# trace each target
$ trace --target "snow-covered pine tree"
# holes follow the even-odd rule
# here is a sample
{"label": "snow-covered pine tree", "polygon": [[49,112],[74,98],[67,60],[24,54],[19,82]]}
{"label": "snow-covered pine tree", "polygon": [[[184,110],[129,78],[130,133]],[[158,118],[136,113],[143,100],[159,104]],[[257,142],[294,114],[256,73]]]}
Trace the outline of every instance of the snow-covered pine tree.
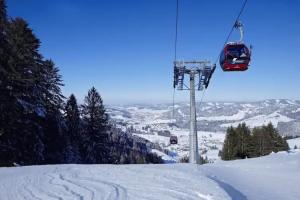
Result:
{"label": "snow-covered pine tree", "polygon": [[74,94],[71,94],[66,104],[65,109],[65,117],[66,127],[67,129],[65,135],[67,143],[66,146],[65,152],[66,162],[69,163],[81,163],[80,147],[78,146],[81,144],[80,125],[80,115],[78,107],[76,98],[75,98]]}
{"label": "snow-covered pine tree", "polygon": [[108,117],[105,110],[102,99],[96,89],[93,87],[88,91],[88,95],[85,98],[82,107],[83,132],[84,152],[84,159],[86,163],[106,163],[110,160],[109,155],[108,132]]}

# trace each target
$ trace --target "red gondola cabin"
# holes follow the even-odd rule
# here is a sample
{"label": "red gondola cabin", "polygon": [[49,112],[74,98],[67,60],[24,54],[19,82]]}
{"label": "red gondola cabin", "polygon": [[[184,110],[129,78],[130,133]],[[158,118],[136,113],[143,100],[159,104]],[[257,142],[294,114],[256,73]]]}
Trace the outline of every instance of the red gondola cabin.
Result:
{"label": "red gondola cabin", "polygon": [[177,136],[171,136],[170,139],[170,144],[177,144],[178,143],[178,139]]}
{"label": "red gondola cabin", "polygon": [[247,46],[243,43],[239,42],[235,43],[227,43],[221,53],[220,58],[220,64],[224,72],[225,71],[243,71],[247,70],[249,65],[251,54]]}

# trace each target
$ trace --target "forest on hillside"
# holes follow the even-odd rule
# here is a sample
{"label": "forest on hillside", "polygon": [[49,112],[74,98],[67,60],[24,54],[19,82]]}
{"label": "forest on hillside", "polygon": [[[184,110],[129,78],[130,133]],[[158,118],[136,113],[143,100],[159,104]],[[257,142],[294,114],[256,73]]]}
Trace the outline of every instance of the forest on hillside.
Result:
{"label": "forest on hillside", "polygon": [[74,94],[67,98],[62,94],[61,89],[64,85],[59,70],[53,60],[45,58],[39,51],[41,43],[25,20],[19,17],[15,18],[8,18],[6,11],[6,5],[4,0],[0,0],[0,166],[25,165],[71,163],[86,163],[90,164],[103,163],[162,163],[162,159],[155,154],[150,153],[147,141],[139,141],[125,133],[121,133],[109,123],[109,117],[106,112],[101,96],[94,87],[89,90],[82,105],[78,104]]}

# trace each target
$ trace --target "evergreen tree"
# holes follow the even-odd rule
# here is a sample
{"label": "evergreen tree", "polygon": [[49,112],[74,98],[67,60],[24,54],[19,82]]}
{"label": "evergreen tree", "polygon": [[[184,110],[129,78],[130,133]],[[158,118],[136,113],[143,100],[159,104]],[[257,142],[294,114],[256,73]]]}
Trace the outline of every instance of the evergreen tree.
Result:
{"label": "evergreen tree", "polygon": [[46,115],[43,126],[44,132],[44,138],[45,150],[44,157],[45,155],[45,160],[44,164],[57,164],[66,163],[65,156],[64,157],[65,146],[67,142],[65,137],[63,135],[66,129],[64,125],[63,123],[62,125],[63,119],[63,118],[61,114],[53,112],[51,112]]}
{"label": "evergreen tree", "polygon": [[[6,98],[7,94],[6,95],[7,91],[5,87],[7,80],[6,82],[7,73],[5,69],[5,67],[7,64],[7,44],[5,34],[7,22],[6,9],[5,1],[4,0],[0,0],[0,149],[7,149],[6,146],[3,141],[4,128],[6,115],[7,115],[5,111],[6,103],[8,99]],[[3,151],[0,151],[0,166],[5,164],[4,162],[4,158],[1,158],[1,155],[4,155]]]}
{"label": "evergreen tree", "polygon": [[10,94],[11,94],[16,98],[26,102],[26,103],[34,105],[37,103],[34,93],[35,89],[35,77],[41,74],[36,73],[39,67],[39,64],[42,60],[42,56],[38,53],[40,42],[36,37],[28,26],[27,22],[20,18],[16,18],[9,23],[9,27],[7,33],[7,37],[9,44],[9,55],[6,68],[9,73],[8,79],[7,86],[10,90]]}
{"label": "evergreen tree", "polygon": [[65,109],[65,120],[67,128],[66,134],[65,135],[67,143],[65,153],[67,163],[80,163],[81,161],[80,149],[79,145],[81,144],[80,131],[80,115],[78,107],[76,98],[72,93],[68,100]]}
{"label": "evergreen tree", "polygon": [[272,151],[274,152],[283,151],[287,151],[289,148],[288,144],[284,138],[280,136],[279,132],[275,128],[272,123],[270,123],[266,126],[263,126],[263,128],[267,134],[268,134],[271,139],[271,143]]}
{"label": "evergreen tree", "polygon": [[3,82],[5,78],[5,74],[6,76],[7,74],[5,70],[5,66],[7,65],[7,43],[6,34],[7,24],[6,7],[5,2],[4,0],[0,0],[0,85],[1,93],[3,90]]}
{"label": "evergreen tree", "polygon": [[0,0],[0,87],[1,91],[3,90],[2,85],[6,74],[5,67],[7,64],[7,41],[6,37],[7,21],[6,9],[6,5],[4,0]]}
{"label": "evergreen tree", "polygon": [[46,60],[41,63],[41,65],[38,70],[39,70],[38,76],[36,79],[37,81],[36,86],[37,84],[37,88],[35,91],[35,95],[40,97],[41,102],[44,108],[49,111],[53,111],[56,112],[63,109],[64,96],[62,95],[61,88],[61,87],[65,85],[62,83],[62,78],[60,74],[59,73],[59,69],[57,68],[52,60]]}
{"label": "evergreen tree", "polygon": [[[5,1],[0,0],[0,165],[6,165],[11,166],[14,162],[22,165],[41,164],[78,163],[82,161],[86,163],[162,163],[161,158],[147,151],[145,143],[123,135],[118,131],[114,133],[108,125],[108,120],[101,97],[94,87],[90,90],[82,108],[82,120],[80,118],[75,96],[72,94],[64,108],[63,103],[64,98],[61,92],[62,81],[58,69],[51,60],[45,60],[39,52],[40,42],[31,29],[26,21],[20,18],[7,20]],[[108,131],[111,131],[113,137],[108,137]],[[83,126],[82,132],[80,125],[82,121]],[[65,116],[61,113],[65,109]]]}
{"label": "evergreen tree", "polygon": [[255,127],[252,131],[252,148],[250,149],[251,153],[251,157],[256,157],[261,156],[265,154],[265,148],[266,138],[263,133],[261,128],[257,127]]}
{"label": "evergreen tree", "polygon": [[234,157],[234,145],[233,141],[236,134],[235,135],[235,130],[232,126],[227,129],[226,137],[225,138],[223,147],[222,152],[222,159],[225,160],[232,160]]}
{"label": "evergreen tree", "polygon": [[253,139],[252,140],[254,148],[255,147],[254,152],[252,149],[251,157],[254,157],[266,155],[270,154],[271,152],[275,152],[288,150],[288,145],[285,139],[280,136],[278,132],[270,122],[267,126],[258,127],[253,129],[252,134]]}
{"label": "evergreen tree", "polygon": [[0,0],[0,26],[2,29],[4,25],[7,21],[6,8],[6,4],[4,0]]}
{"label": "evergreen tree", "polygon": [[225,139],[221,155],[222,160],[242,159],[248,157],[256,157],[260,156],[267,155],[272,152],[285,151],[289,149],[288,145],[285,139],[280,136],[278,132],[270,122],[267,126],[255,127],[251,132],[249,128],[244,123],[239,125],[235,128],[231,127],[227,129],[227,133]]}
{"label": "evergreen tree", "polygon": [[108,131],[108,117],[105,110],[101,96],[99,94],[93,86],[89,91],[87,96],[85,97],[84,102],[82,106],[83,133],[84,139],[83,138],[84,145],[85,163],[105,163],[109,162],[109,158]]}
{"label": "evergreen tree", "polygon": [[64,145],[67,143],[67,139],[64,135],[66,128],[61,111],[63,108],[63,96],[61,92],[61,88],[62,84],[61,76],[58,69],[51,60],[47,60],[42,62],[41,67],[39,71],[43,75],[38,77],[38,87],[36,91],[38,96],[40,97],[41,103],[46,113],[45,117],[44,126],[43,124],[45,134],[44,138],[45,146],[45,152],[46,164],[66,163],[65,156],[61,153],[66,150]]}
{"label": "evergreen tree", "polygon": [[[18,18],[8,23],[7,24],[5,35],[8,47],[5,48],[6,60],[1,61],[2,65],[1,78],[1,103],[6,106],[1,107],[1,119],[2,129],[1,142],[3,146],[0,157],[10,163],[13,162],[18,162],[22,164],[33,164],[40,163],[43,159],[43,152],[42,133],[41,128],[37,122],[39,118],[36,105],[37,103],[37,97],[33,95],[34,85],[34,74],[37,68],[37,64],[40,60],[42,56],[38,53],[39,41],[35,36],[30,28],[28,28],[28,24],[21,18]],[[5,77],[2,76],[4,71]]]}
{"label": "evergreen tree", "polygon": [[237,141],[237,148],[235,156],[235,158],[242,159],[243,159],[249,156],[249,151],[248,151],[250,140],[250,136],[251,132],[249,128],[247,127],[245,123],[241,123],[243,124],[239,124],[235,130],[236,131]]}

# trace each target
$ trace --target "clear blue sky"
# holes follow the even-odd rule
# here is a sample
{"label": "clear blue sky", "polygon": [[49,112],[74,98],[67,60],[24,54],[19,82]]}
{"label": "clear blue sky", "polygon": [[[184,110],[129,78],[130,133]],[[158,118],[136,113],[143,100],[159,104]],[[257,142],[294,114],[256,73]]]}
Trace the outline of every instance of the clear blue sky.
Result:
{"label": "clear blue sky", "polygon": [[[73,92],[80,101],[91,86],[95,86],[101,94],[106,104],[117,103],[146,102],[172,102],[172,88],[175,26],[175,14],[176,0],[44,0],[7,0],[8,14],[13,17],[20,16],[26,19],[42,43],[41,51],[44,56],[52,59],[60,69],[65,85],[63,91],[66,96]],[[206,93],[205,100],[259,100],[269,98],[281,98],[300,99],[300,0],[249,0],[241,19],[245,26],[245,42],[254,46],[252,63],[248,71],[240,73],[223,73],[219,66]],[[204,59],[215,60],[219,53],[224,41],[243,2],[242,0],[228,0],[224,1],[216,0],[180,0],[179,28],[178,39],[178,58],[186,60],[193,59]],[[176,101],[187,100],[187,93],[178,91],[176,95]],[[230,38],[234,40],[239,38],[237,32]]]}

